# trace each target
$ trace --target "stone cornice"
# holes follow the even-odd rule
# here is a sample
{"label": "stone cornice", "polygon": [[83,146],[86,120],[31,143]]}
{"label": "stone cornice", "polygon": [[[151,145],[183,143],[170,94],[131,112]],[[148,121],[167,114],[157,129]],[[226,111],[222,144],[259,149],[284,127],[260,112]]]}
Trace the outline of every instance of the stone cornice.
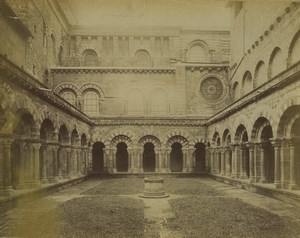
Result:
{"label": "stone cornice", "polygon": [[50,69],[52,72],[57,74],[58,73],[62,74],[65,73],[74,73],[78,74],[97,73],[107,74],[114,73],[120,73],[118,74],[126,73],[147,74],[175,74],[176,71],[175,68],[142,68],[122,67],[59,67],[55,68]]}
{"label": "stone cornice", "polygon": [[23,70],[7,59],[7,58],[0,54],[0,74],[9,84],[13,84],[24,89],[30,93],[40,98],[46,102],[56,107],[61,109],[67,113],[73,116],[79,120],[84,122],[92,126],[92,121],[82,112],[72,105],[67,102],[63,99],[57,94],[49,89],[45,85]]}
{"label": "stone cornice", "polygon": [[207,118],[208,117],[184,116],[108,116],[102,116],[98,118],[94,118],[94,121],[95,125],[102,127],[107,126],[125,126],[123,125],[131,126],[129,125],[136,126],[170,126],[193,127],[197,127],[202,126],[205,122]]}
{"label": "stone cornice", "polygon": [[256,88],[239,99],[227,107],[223,109],[217,113],[213,116],[209,118],[205,125],[209,126],[216,122],[220,121],[230,116],[248,106],[259,101],[259,100],[288,85],[296,81],[300,81],[300,61],[294,65],[281,73],[269,81]]}

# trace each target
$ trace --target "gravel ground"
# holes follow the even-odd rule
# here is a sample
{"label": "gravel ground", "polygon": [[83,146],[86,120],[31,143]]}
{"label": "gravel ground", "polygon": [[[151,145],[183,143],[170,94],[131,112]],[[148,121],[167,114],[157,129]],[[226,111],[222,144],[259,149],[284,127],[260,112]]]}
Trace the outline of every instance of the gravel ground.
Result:
{"label": "gravel ground", "polygon": [[86,197],[74,199],[62,204],[58,209],[62,212],[63,222],[60,227],[62,236],[67,238],[72,237],[72,238],[77,237],[93,237],[118,238],[143,237],[144,228],[143,221],[144,214],[143,212],[144,206],[142,201],[128,198],[113,197],[107,196],[104,197],[100,196],[94,197]]}

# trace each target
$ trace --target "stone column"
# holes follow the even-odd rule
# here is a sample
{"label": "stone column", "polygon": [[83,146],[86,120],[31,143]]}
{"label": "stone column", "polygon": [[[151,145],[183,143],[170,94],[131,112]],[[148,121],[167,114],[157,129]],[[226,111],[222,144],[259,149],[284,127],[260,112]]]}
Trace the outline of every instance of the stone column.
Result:
{"label": "stone column", "polygon": [[182,148],[183,158],[183,167],[182,171],[183,173],[187,172],[187,159],[188,151],[185,147],[183,150]]}
{"label": "stone column", "polygon": [[82,160],[83,162],[81,151],[81,147],[77,147],[75,151],[77,156],[76,155],[77,161],[77,173],[75,173],[79,176],[83,175],[82,174]]}
{"label": "stone column", "polygon": [[295,146],[295,141],[294,139],[290,139],[289,142],[290,160],[290,180],[288,188],[293,190],[296,189],[297,189],[296,178],[296,169]]}
{"label": "stone column", "polygon": [[116,163],[116,156],[117,150],[118,149],[114,148],[113,147],[111,155],[113,164],[113,173],[116,173],[117,172]]}
{"label": "stone column", "polygon": [[215,170],[215,162],[214,164],[215,160],[215,148],[211,148],[210,151],[210,157],[211,167],[210,165],[211,169],[211,174],[214,174]]}
{"label": "stone column", "polygon": [[286,173],[285,168],[288,161],[287,160],[289,152],[288,140],[284,138],[282,140],[282,144],[280,152],[280,164],[281,172],[280,170],[281,179],[280,177],[281,183],[281,188],[287,188],[288,186],[286,182],[286,177],[285,179]]}
{"label": "stone column", "polygon": [[67,156],[66,165],[66,172],[65,177],[67,178],[71,178],[73,170],[72,172],[72,162],[71,153],[72,149],[73,148],[69,147],[64,148],[66,149]]}
{"label": "stone column", "polygon": [[68,170],[68,176],[70,177],[74,177],[77,173],[77,153],[76,149],[77,150],[75,146],[71,146],[70,149],[70,154],[68,158],[67,167],[68,167],[67,172]]}
{"label": "stone column", "polygon": [[166,149],[165,164],[165,171],[167,172],[171,172],[170,163],[170,159],[171,149],[169,148]]}
{"label": "stone column", "polygon": [[205,148],[205,171],[209,171],[210,169],[210,149],[209,148]]}
{"label": "stone column", "polygon": [[232,153],[232,178],[237,178],[238,176],[238,170],[237,155],[237,145],[235,144],[231,144],[230,146]]}
{"label": "stone column", "polygon": [[249,161],[250,169],[249,167],[250,173],[250,182],[255,182],[255,178],[254,167],[255,166],[254,163],[254,144],[250,142],[249,143],[248,141],[247,146],[249,150]]}
{"label": "stone column", "polygon": [[230,148],[228,145],[225,149],[225,155],[226,171],[226,176],[229,177],[231,176],[231,172],[230,167],[231,166],[230,163]]}
{"label": "stone column", "polygon": [[241,143],[243,144],[240,144],[240,178],[243,179],[248,179],[246,172],[246,147],[245,143]]}
{"label": "stone column", "polygon": [[274,161],[275,159],[274,168],[274,183],[276,187],[277,188],[281,188],[280,175],[280,156],[281,144],[282,144],[280,140],[278,139],[270,139],[271,143],[274,149]]}
{"label": "stone column", "polygon": [[24,189],[26,187],[25,184],[25,162],[27,153],[26,152],[26,146],[27,148],[26,142],[22,141],[21,141],[18,143],[19,147],[19,161],[18,176],[16,188],[19,189]]}
{"label": "stone column", "polygon": [[159,157],[159,151],[156,147],[154,150],[155,154],[155,171],[157,174],[160,170],[159,161],[160,158]]}
{"label": "stone column", "polygon": [[194,150],[195,152],[195,148],[191,146],[189,148],[188,146],[187,155],[187,164],[186,169],[187,167],[187,172],[193,172],[193,155],[192,157]]}
{"label": "stone column", "polygon": [[134,164],[133,148],[128,148],[128,172],[131,173],[133,172]]}
{"label": "stone column", "polygon": [[166,148],[162,146],[160,148],[160,172],[166,172]]}
{"label": "stone column", "polygon": [[40,184],[40,151],[41,143],[37,142],[36,143],[32,143],[33,153],[33,172],[33,183],[35,187],[39,186]]}
{"label": "stone column", "polygon": [[13,138],[9,136],[5,136],[1,138],[0,157],[0,177],[1,175],[0,184],[0,195],[7,196],[11,196],[13,192],[12,183],[12,176],[11,169],[12,171],[11,164],[11,147],[13,140]]}
{"label": "stone column", "polygon": [[59,144],[57,143],[52,146],[53,168],[53,182],[58,182],[59,173],[58,170],[59,163],[58,154]]}
{"label": "stone column", "polygon": [[261,175],[260,182],[262,183],[266,183],[267,181],[265,173],[265,150],[264,146],[265,147],[264,143],[261,143],[260,148],[261,164]]}
{"label": "stone column", "polygon": [[226,171],[225,170],[225,164],[226,166],[225,159],[225,148],[221,148],[220,150],[221,162],[221,176],[225,176]]}

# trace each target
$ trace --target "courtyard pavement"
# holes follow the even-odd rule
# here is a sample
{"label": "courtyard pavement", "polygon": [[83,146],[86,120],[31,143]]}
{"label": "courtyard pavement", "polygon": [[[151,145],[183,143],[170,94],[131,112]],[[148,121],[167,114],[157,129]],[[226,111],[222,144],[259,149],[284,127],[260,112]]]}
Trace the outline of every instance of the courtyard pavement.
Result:
{"label": "courtyard pavement", "polygon": [[[102,180],[98,179],[91,179],[82,183],[56,193],[38,200],[23,204],[19,204],[16,208],[12,209],[5,213],[0,215],[0,237],[11,237],[15,234],[15,230],[19,227],[30,227],[35,226],[37,230],[44,226],[38,224],[51,223],[51,219],[55,220],[55,217],[47,217],[47,214],[49,214],[61,204],[73,199],[90,196],[83,193],[100,185],[101,186]],[[204,179],[203,183],[209,186],[225,193],[225,196],[232,198],[238,198],[247,203],[253,206],[261,208],[278,215],[282,217],[287,217],[298,226],[300,227],[300,208],[277,200],[254,193],[209,179]],[[169,203],[170,199],[175,199],[186,196],[170,194],[170,198],[158,199],[143,199],[144,205],[144,219],[150,221],[158,221],[160,237],[170,238],[179,237],[181,235],[164,228],[163,224],[167,218],[172,218],[174,214]],[[137,194],[132,195],[124,194],[118,194],[125,197],[129,197],[137,199],[141,199]],[[53,237],[61,237],[54,233],[53,232]],[[115,195],[105,195],[108,196],[117,196]],[[47,229],[45,232],[49,232]],[[24,233],[24,237],[27,237]]]}

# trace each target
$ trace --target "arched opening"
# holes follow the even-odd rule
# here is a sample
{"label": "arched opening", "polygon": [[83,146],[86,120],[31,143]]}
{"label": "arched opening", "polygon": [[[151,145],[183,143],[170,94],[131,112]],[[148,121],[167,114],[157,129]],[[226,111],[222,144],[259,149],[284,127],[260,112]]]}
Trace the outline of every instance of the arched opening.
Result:
{"label": "arched opening", "polygon": [[196,149],[195,154],[195,171],[200,172],[204,172],[206,168],[206,164],[205,149],[205,145],[202,143],[196,143],[195,146]]}
{"label": "arched opening", "polygon": [[105,145],[101,142],[97,142],[93,144],[92,155],[92,169],[93,173],[103,173],[104,171],[104,151]]}
{"label": "arched opening", "polygon": [[292,189],[300,189],[300,159],[299,161],[300,155],[300,105],[292,105],[285,110],[280,119],[279,126],[278,124],[277,138],[283,138],[281,145],[280,152],[285,156],[282,158],[284,161],[284,166],[283,175],[281,172],[281,182],[283,188]]}
{"label": "arched opening", "polygon": [[176,142],[174,143],[173,143],[171,147],[172,149],[170,155],[170,168],[171,172],[182,172],[183,168],[183,158],[182,145],[180,143]]}
{"label": "arched opening", "polygon": [[60,146],[58,150],[58,156],[57,154],[58,162],[58,177],[61,178],[66,178],[67,176],[67,159],[68,157],[67,148],[63,146],[66,145],[70,143],[69,134],[69,133],[65,125],[61,125],[59,131],[58,140],[60,144]]}
{"label": "arched opening", "polygon": [[240,83],[236,82],[233,84],[232,91],[232,97],[233,101],[237,101],[235,100],[239,99],[240,95],[240,91],[239,84]]}
{"label": "arched opening", "polygon": [[155,156],[154,145],[150,142],[149,142],[144,145],[143,160],[143,168],[144,172],[155,172]]}
{"label": "arched opening", "polygon": [[94,66],[98,66],[98,56],[95,50],[90,49],[86,49],[82,54],[82,66],[92,67]]}
{"label": "arched opening", "polygon": [[76,102],[76,94],[71,90],[63,90],[63,92],[61,92],[61,97],[65,99],[68,102],[74,106],[75,106]]}
{"label": "arched opening", "polygon": [[58,60],[59,66],[63,66],[63,48],[61,45],[59,51],[58,56]]}
{"label": "arched opening", "polygon": [[248,71],[246,72],[245,72],[242,83],[242,87],[243,95],[247,94],[249,92],[253,89],[253,85],[252,76],[250,72]]}
{"label": "arched opening", "polygon": [[56,42],[55,37],[52,33],[51,36],[51,42],[50,57],[50,62],[51,66],[56,66],[57,64],[56,48]]}
{"label": "arched opening", "polygon": [[99,114],[99,95],[96,91],[92,90],[88,90],[84,92],[84,112],[88,115],[94,116],[95,115]]}
{"label": "arched opening", "polygon": [[267,69],[264,62],[260,61],[257,65],[255,71],[255,87],[256,87],[263,84],[268,81]]}
{"label": "arched opening", "polygon": [[292,125],[291,130],[291,138],[294,138],[294,158],[296,158],[295,165],[295,172],[296,182],[295,180],[298,190],[300,187],[300,149],[300,117],[298,117],[294,122]]}
{"label": "arched opening", "polygon": [[248,134],[244,125],[239,125],[236,132],[235,136],[235,140],[238,144],[239,142],[237,162],[238,166],[238,171],[236,171],[236,172],[241,179],[245,179],[249,178],[250,174],[250,169],[249,152],[249,148],[247,147],[247,143],[249,140]]}
{"label": "arched opening", "polygon": [[32,135],[36,133],[36,128],[35,123],[33,117],[31,113],[24,109],[20,109],[16,114],[13,123],[13,132],[17,139],[21,140],[15,140],[13,144],[11,149],[12,155],[11,165],[12,171],[11,169],[12,175],[12,185],[14,189],[23,189],[28,187],[33,180],[33,169],[32,164],[33,165],[32,157],[30,152],[32,147],[30,141],[32,139]]}
{"label": "arched opening", "polygon": [[0,131],[1,131],[6,122],[5,112],[4,111],[2,107],[0,105]]}
{"label": "arched opening", "polygon": [[120,142],[117,144],[116,161],[116,166],[117,172],[128,172],[129,165],[128,162],[128,154],[127,147],[126,143],[122,142]]}
{"label": "arched opening", "polygon": [[53,161],[53,157],[48,156],[52,154],[51,148],[49,148],[49,142],[52,141],[53,137],[54,127],[52,121],[48,119],[45,119],[42,124],[40,130],[40,139],[42,144],[41,145],[39,153],[40,153],[39,160],[39,169],[40,179],[44,182],[51,182],[52,177],[55,175],[56,171],[52,170],[51,169],[56,161]]}
{"label": "arched opening", "polygon": [[300,58],[300,30],[295,36],[292,41],[291,46],[290,44],[289,55],[289,59],[288,57],[289,62],[289,66],[290,66],[298,62],[299,62]]}
{"label": "arched opening", "polygon": [[264,182],[270,183],[274,183],[275,162],[274,153],[274,149],[270,141],[270,138],[273,138],[272,126],[268,125],[264,127],[261,133],[261,140],[263,149],[263,153],[265,165],[263,169],[264,169],[266,181]]}
{"label": "arched opening", "polygon": [[191,62],[207,62],[207,56],[206,51],[202,46],[198,44],[195,44],[189,49],[188,54],[188,61]]}
{"label": "arched opening", "polygon": [[145,50],[138,50],[135,54],[135,63],[137,67],[149,67],[150,65],[150,54]]}
{"label": "arched opening", "polygon": [[269,67],[269,79],[271,79],[286,69],[286,63],[284,57],[284,56],[281,49],[277,47],[273,50],[273,51],[270,58]]}

